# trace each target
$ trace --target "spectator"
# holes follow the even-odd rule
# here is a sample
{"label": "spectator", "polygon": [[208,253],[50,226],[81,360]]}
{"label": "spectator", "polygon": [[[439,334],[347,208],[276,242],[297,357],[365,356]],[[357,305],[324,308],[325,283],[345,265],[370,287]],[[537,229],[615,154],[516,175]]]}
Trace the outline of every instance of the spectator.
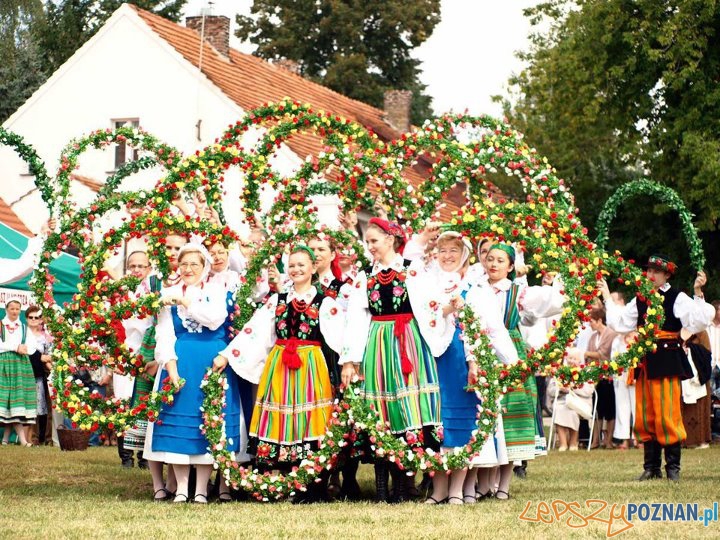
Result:
{"label": "spectator", "polygon": [[[48,386],[48,375],[52,367],[52,360],[50,353],[52,346],[52,339],[45,329],[42,313],[42,309],[35,305],[29,307],[25,314],[28,328],[34,335],[37,345],[37,350],[30,355],[30,359],[36,384],[37,402],[37,436],[39,445],[44,445],[46,441],[50,398]],[[31,425],[27,433],[27,439],[31,442],[33,429]]]}
{"label": "spectator", "polygon": [[37,349],[35,337],[19,319],[22,304],[14,299],[6,304],[6,316],[0,323],[0,422],[4,427],[2,445],[8,444],[10,435],[10,425],[14,428],[21,446],[33,446],[28,442],[23,425],[35,424],[37,412],[37,402],[36,385],[32,367],[28,355],[33,354]]}
{"label": "spectator", "polygon": [[711,405],[710,392],[711,354],[709,349],[710,345],[707,332],[691,335],[683,329],[682,336],[684,340],[683,347],[688,355],[693,373],[693,378],[681,381],[683,398],[682,407],[682,416],[686,429],[687,437],[682,446],[688,448],[707,448],[712,439],[711,432]]}

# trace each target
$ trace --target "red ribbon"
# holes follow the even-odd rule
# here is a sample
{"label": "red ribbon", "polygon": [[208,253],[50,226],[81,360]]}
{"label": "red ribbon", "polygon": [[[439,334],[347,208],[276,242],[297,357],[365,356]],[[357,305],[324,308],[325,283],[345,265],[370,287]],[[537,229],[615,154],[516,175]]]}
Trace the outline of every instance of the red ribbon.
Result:
{"label": "red ribbon", "polygon": [[294,370],[298,369],[302,366],[302,362],[298,352],[298,347],[315,346],[320,347],[321,343],[317,341],[302,340],[295,338],[288,339],[278,339],[275,345],[280,345],[284,347],[282,354],[282,361],[289,369]]}
{"label": "red ribbon", "polygon": [[415,318],[412,313],[401,313],[403,314],[385,315],[377,315],[372,317],[372,320],[379,321],[394,321],[394,335],[398,340],[401,362],[401,369],[407,383],[409,374],[414,370],[411,362],[407,353],[406,338],[406,331],[408,323]]}

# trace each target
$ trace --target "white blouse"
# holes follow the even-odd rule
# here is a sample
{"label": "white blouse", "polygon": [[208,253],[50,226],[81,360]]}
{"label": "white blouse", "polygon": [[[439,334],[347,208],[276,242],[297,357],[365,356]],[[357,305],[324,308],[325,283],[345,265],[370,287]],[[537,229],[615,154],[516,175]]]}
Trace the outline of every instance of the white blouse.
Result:
{"label": "white blouse", "polygon": [[[205,282],[201,285],[188,286],[185,291],[184,296],[190,300],[189,308],[177,305],[177,312],[185,327],[191,332],[202,332],[202,326],[214,331],[224,324],[228,314],[226,305],[227,293],[221,286]],[[155,358],[162,368],[170,360],[177,360],[177,354],[175,350],[176,338],[171,310],[172,306],[164,306],[159,312],[157,325]],[[183,297],[183,285],[170,286],[161,290],[161,299],[172,297]]]}
{"label": "white blouse", "polygon": [[[277,341],[277,336],[275,330],[276,317],[275,313],[279,298],[278,294],[273,294],[265,304],[256,310],[253,316],[225,349],[218,354],[228,359],[230,366],[241,377],[254,384],[258,383],[262,374],[267,357]],[[325,297],[321,302],[319,318],[320,331],[327,345],[336,352],[340,352],[343,340],[344,324],[343,311],[338,302],[331,298]],[[295,299],[311,302],[317,294],[315,287],[311,287],[309,291],[299,295],[293,288],[288,294],[288,301]]]}
{"label": "white blouse", "polygon": [[[18,346],[22,344],[23,324],[20,320],[12,321],[6,316],[2,321],[4,328],[5,339],[0,341],[0,352],[13,352],[17,351]],[[26,328],[26,335],[25,344],[27,347],[27,355],[33,355],[37,350],[37,341],[33,332]]]}
{"label": "white blouse", "polygon": [[[691,298],[686,294],[680,291],[673,305],[673,313],[682,323],[683,327],[692,334],[704,331],[715,317],[715,308],[700,297]],[[633,298],[626,306],[616,305],[612,299],[605,301],[607,325],[613,330],[620,333],[624,333],[636,330],[638,325],[638,316],[637,299]],[[670,284],[665,284],[659,289],[664,292],[670,288]]]}
{"label": "white blouse", "polygon": [[239,288],[240,282],[240,276],[235,270],[226,269],[226,270],[218,272],[211,271],[208,278],[208,282],[217,284],[223,288],[228,292],[234,293]]}
{"label": "white blouse", "polygon": [[[517,306],[522,323],[528,325],[533,324],[540,318],[550,317],[561,314],[565,297],[558,285],[553,284],[552,286],[520,286],[517,302]],[[508,294],[513,283],[506,278],[492,285],[488,283],[487,287],[493,292],[499,313],[503,317]]]}
{"label": "white blouse", "polygon": [[[519,358],[514,344],[504,323],[502,313],[493,306],[494,298],[492,292],[486,287],[472,287],[467,294],[466,302],[480,319],[482,328],[487,331],[492,346],[499,360],[506,365],[517,362]],[[473,354],[470,345],[466,340],[465,344],[466,358]]]}
{"label": "white blouse", "polygon": [[[343,312],[346,312],[348,307],[350,297],[353,291],[353,287],[349,283],[344,283],[341,287],[336,300],[343,310]],[[335,277],[330,270],[318,278],[318,282],[325,287],[329,287]]]}

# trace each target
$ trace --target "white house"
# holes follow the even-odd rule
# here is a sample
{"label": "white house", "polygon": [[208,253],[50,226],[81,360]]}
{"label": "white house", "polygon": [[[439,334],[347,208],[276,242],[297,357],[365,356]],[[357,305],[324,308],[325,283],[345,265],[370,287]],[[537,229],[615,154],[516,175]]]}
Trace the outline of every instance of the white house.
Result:
{"label": "white house", "polygon": [[[229,19],[221,16],[192,17],[182,26],[124,3],[101,29],[86,43],[4,123],[4,127],[21,135],[34,146],[52,174],[56,171],[61,150],[70,140],[101,128],[112,128],[125,124],[137,125],[185,153],[193,152],[213,142],[229,124],[242,117],[245,110],[288,96],[341,115],[372,128],[382,138],[388,140],[393,138],[409,126],[409,99],[396,103],[386,112],[351,99],[305,79],[288,69],[229,48]],[[9,149],[0,147],[0,196],[32,231],[38,230],[47,213],[26,167]],[[116,146],[106,151],[90,151],[82,157],[73,185],[73,197],[81,205],[87,204],[94,195],[93,185],[103,182],[124,160],[134,158],[130,149]],[[318,146],[312,136],[301,136],[280,149],[274,166],[282,172],[289,172]],[[226,175],[226,215],[231,226],[238,227],[241,217],[237,203],[241,183],[240,174],[236,171]],[[151,187],[162,174],[162,170],[155,169],[142,172],[127,181],[122,188]],[[428,164],[421,162],[408,176],[416,182],[427,176]],[[204,44],[199,31],[202,27]]]}

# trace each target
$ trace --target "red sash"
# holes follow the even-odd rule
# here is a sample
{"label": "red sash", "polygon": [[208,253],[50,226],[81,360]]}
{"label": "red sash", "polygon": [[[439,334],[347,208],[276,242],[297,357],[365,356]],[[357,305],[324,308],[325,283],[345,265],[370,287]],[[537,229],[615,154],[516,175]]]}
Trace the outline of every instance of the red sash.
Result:
{"label": "red sash", "polygon": [[372,316],[372,320],[379,321],[394,321],[394,336],[398,339],[401,362],[401,368],[407,383],[408,375],[413,372],[413,368],[407,353],[406,340],[406,332],[407,326],[414,318],[413,313],[401,313],[403,314],[383,315],[378,315]]}
{"label": "red sash", "polygon": [[321,343],[317,341],[302,340],[295,338],[291,338],[287,339],[277,339],[276,344],[284,347],[282,358],[283,363],[290,369],[295,370],[300,368],[302,364],[298,351],[298,347],[311,346],[321,347]]}

